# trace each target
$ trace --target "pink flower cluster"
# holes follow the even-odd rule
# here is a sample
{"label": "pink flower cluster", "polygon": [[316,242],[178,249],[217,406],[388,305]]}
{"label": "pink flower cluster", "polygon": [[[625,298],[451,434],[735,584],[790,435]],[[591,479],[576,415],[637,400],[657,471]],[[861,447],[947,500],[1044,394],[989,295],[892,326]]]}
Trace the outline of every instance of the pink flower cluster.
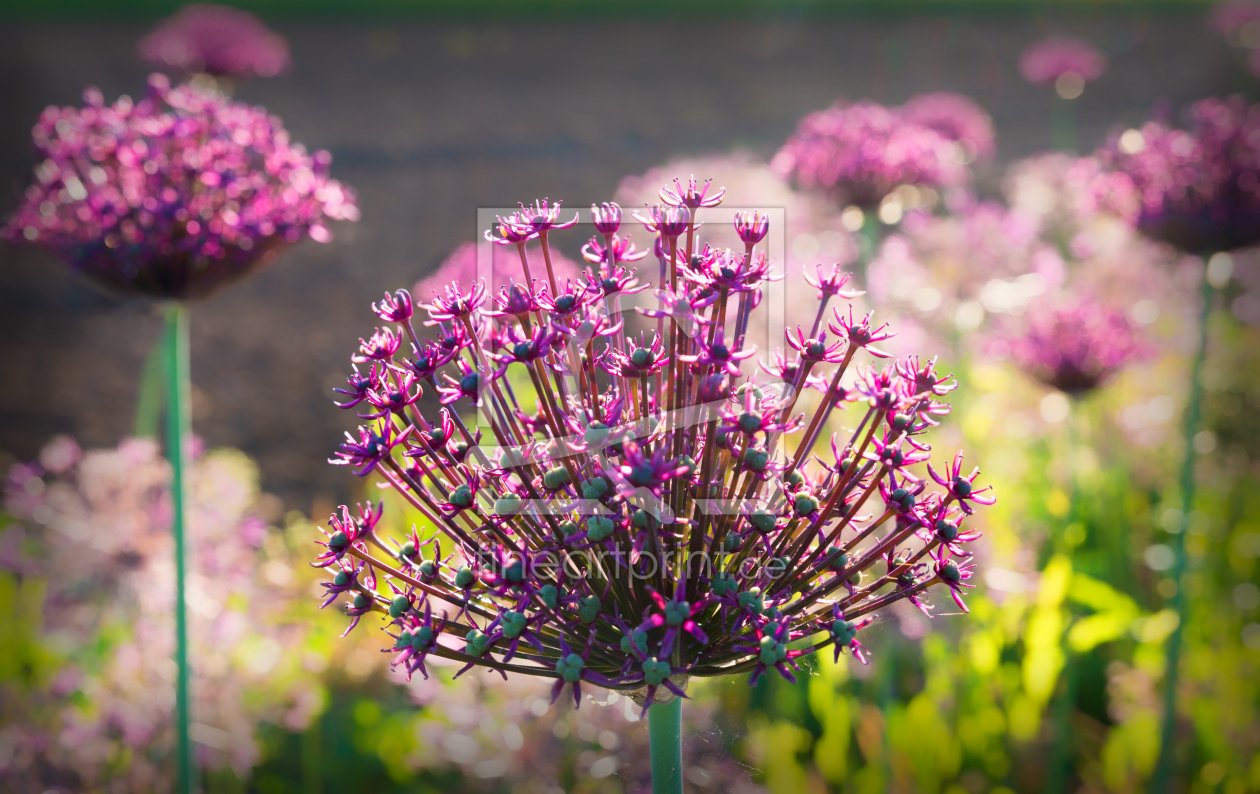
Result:
{"label": "pink flower cluster", "polygon": [[1085,299],[1034,314],[1029,323],[1027,333],[1011,343],[1011,354],[1032,375],[1047,385],[1069,394],[1078,395],[1095,389],[1125,365],[1147,353],[1147,348],[1125,315],[1089,300]]}
{"label": "pink flower cluster", "polygon": [[842,202],[872,208],[900,184],[911,184],[936,188],[958,187],[968,181],[967,155],[979,156],[992,148],[991,126],[984,130],[984,113],[963,98],[945,100],[938,94],[914,99],[902,108],[889,108],[867,100],[856,102],[838,101],[829,108],[809,114],[798,123],[797,129],[771,161],[772,168],[782,176],[792,176],[804,188],[819,188],[835,193]]}
{"label": "pink flower cluster", "polygon": [[[168,791],[173,786],[174,710],[174,578],[169,466],[152,440],[126,440],[116,448],[84,452],[64,436],[47,445],[36,463],[14,465],[4,482],[4,508],[17,522],[0,535],[0,580],[14,572],[40,588],[20,586],[43,597],[29,602],[36,619],[28,621],[39,647],[57,647],[57,656],[40,655],[32,675],[52,683],[46,687],[22,687],[14,676],[0,682],[0,746],[0,789],[16,791],[62,790],[69,779],[82,791]],[[256,466],[238,451],[216,450],[195,459],[190,517],[191,559],[187,596],[193,666],[193,734],[199,764],[208,769],[233,768],[242,779],[260,756],[253,729],[262,720],[300,731],[323,705],[315,672],[305,624],[296,619],[295,598],[305,594],[310,582],[294,575],[283,537],[258,515],[262,500]]]}
{"label": "pink flower cluster", "polygon": [[983,161],[991,160],[996,150],[996,138],[992,120],[986,111],[974,100],[964,95],[946,91],[913,95],[901,108],[902,115],[908,121],[935,130],[946,138],[963,146],[969,159]]}
{"label": "pink flower cluster", "polygon": [[141,58],[159,68],[177,69],[190,74],[201,72],[216,76],[249,77],[253,76],[270,77],[280,74],[291,66],[289,48],[285,39],[267,28],[257,17],[245,11],[221,5],[193,3],[184,7],[174,15],[162,21],[137,44],[137,51]]}
{"label": "pink flower cluster", "polygon": [[201,296],[274,260],[278,250],[307,236],[321,242],[331,240],[327,220],[356,220],[359,216],[353,192],[328,176],[331,155],[321,150],[309,155],[303,146],[292,142],[277,116],[189,84],[171,88],[164,75],[153,74],[145,98],[135,103],[126,95],[108,107],[97,89],[87,89],[83,109],[48,107],[33,130],[33,140],[43,159],[35,168],[35,180],[0,235],[9,241],[37,243],[76,268],[115,288],[161,297],[188,298]]}
{"label": "pink flower cluster", "polygon": [[1037,84],[1052,83],[1065,74],[1074,73],[1086,82],[1091,82],[1102,76],[1107,67],[1107,59],[1094,47],[1088,43],[1077,39],[1064,37],[1052,37],[1031,45],[1022,52],[1019,64],[1020,73],[1027,81]]}
{"label": "pink flower cluster", "polygon": [[1098,155],[1102,161],[1128,177],[1141,202],[1137,222],[1143,232],[1195,254],[1240,248],[1260,241],[1260,105],[1250,105],[1240,96],[1225,99],[1207,98],[1192,105],[1187,113],[1189,129],[1181,130],[1154,119],[1138,130],[1115,131]]}

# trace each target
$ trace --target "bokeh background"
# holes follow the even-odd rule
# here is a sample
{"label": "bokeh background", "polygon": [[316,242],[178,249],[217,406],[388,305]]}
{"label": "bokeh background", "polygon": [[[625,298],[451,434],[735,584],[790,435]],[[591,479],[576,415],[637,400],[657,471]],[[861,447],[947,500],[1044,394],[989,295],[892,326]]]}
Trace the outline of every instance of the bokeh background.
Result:
{"label": "bokeh background", "polygon": [[[842,97],[898,105],[914,94],[948,89],[972,97],[993,117],[997,156],[975,166],[975,194],[1010,204],[1010,165],[1052,148],[1057,96],[1019,76],[1020,51],[1051,33],[1086,38],[1110,58],[1110,70],[1073,102],[1076,148],[1087,155],[1110,133],[1205,96],[1258,93],[1242,51],[1208,26],[1209,4],[894,4],[769,3],[686,7],[587,3],[469,8],[361,4],[251,7],[292,46],[291,71],[235,86],[235,97],[278,113],[299,141],[332,152],[334,176],[357,190],[363,220],[337,226],[332,244],[303,243],[257,277],[196,308],[192,329],[194,427],[205,448],[203,532],[199,738],[209,791],[639,791],[645,784],[646,734],[619,702],[549,709],[531,684],[437,680],[405,687],[389,675],[371,630],[337,641],[344,624],[331,609],[319,614],[306,565],[315,531],[333,506],[364,495],[364,483],[325,462],[354,418],[330,404],[358,338],[373,331],[368,302],[430,274],[459,245],[479,238],[475,209],[549,197],[576,207],[634,193],[623,181],[686,157],[734,184],[775,154],[801,117]],[[988,567],[968,618],[900,616],[874,629],[871,667],[821,662],[800,683],[731,681],[700,687],[688,707],[690,786],[697,791],[1132,791],[1146,787],[1158,747],[1160,648],[1169,633],[1161,551],[1175,500],[1176,424],[1185,397],[1189,332],[1179,318],[1195,314],[1194,263],[1146,252],[1131,268],[1158,268],[1163,322],[1151,326],[1157,353],[1066,413],[1009,360],[952,332],[932,342],[932,318],[895,305],[961,383],[949,424],[995,482],[1004,501],[985,522]],[[150,605],[164,578],[162,534],[99,494],[151,487],[137,472],[162,465],[144,442],[128,442],[143,363],[162,324],[150,303],[107,295],[36,249],[1,245],[0,266],[0,469],[37,459],[53,437],[68,435],[91,451],[97,492],[78,477],[82,517],[103,516],[133,535],[127,559],[82,572],[82,540],[47,542],[10,496],[5,573],[0,575],[1,780],[14,791],[165,790],[169,785],[169,714],[137,670],[164,680],[161,604]],[[1258,532],[1256,331],[1241,281],[1220,294],[1211,324],[1200,504],[1191,522],[1190,614],[1174,791],[1260,791]],[[135,42],[174,4],[0,6],[0,215],[15,207],[35,162],[29,128],[47,104],[77,104],[84,85],[139,96],[150,68],[135,55]],[[218,559],[210,526],[256,532],[257,559]],[[55,580],[72,568],[127,608],[84,607]],[[10,493],[37,501],[56,489],[46,486],[11,477]],[[1106,295],[1128,305],[1153,298],[1140,291]],[[1089,618],[1106,630],[1070,633]],[[231,587],[217,570],[243,577]]]}

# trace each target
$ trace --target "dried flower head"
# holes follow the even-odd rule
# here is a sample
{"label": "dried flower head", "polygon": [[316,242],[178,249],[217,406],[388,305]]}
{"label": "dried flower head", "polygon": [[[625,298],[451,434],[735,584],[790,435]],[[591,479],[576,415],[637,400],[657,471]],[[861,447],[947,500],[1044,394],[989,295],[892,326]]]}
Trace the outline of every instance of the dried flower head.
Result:
{"label": "dried flower head", "polygon": [[95,88],[85,91],[85,108],[46,108],[32,134],[42,158],[23,200],[0,233],[5,240],[38,244],[64,260],[69,266],[119,290],[180,299],[202,296],[273,261],[279,250],[308,236],[321,243],[332,239],[326,221],[358,219],[354,193],[327,175],[331,156],[322,150],[311,154],[291,140],[278,117],[190,84],[172,88],[162,74],[151,75],[146,96],[138,103],[125,96],[109,107]]}
{"label": "dried flower head", "polygon": [[1250,105],[1240,96],[1224,99],[1208,98],[1191,105],[1187,114],[1187,129],[1178,129],[1160,121],[1150,121],[1137,130],[1115,131],[1097,156],[1113,169],[1127,175],[1140,199],[1136,225],[1145,233],[1188,252],[1202,254],[1245,247],[1260,240],[1260,105]]}
{"label": "dried flower head", "polygon": [[[921,439],[949,409],[940,400],[954,385],[917,357],[874,368],[889,330],[847,310],[818,332],[828,306],[824,299],[808,335],[794,327],[774,369],[792,380],[763,378],[738,331],[757,306],[769,265],[754,239],[763,236],[759,216],[737,218],[747,246],[744,254],[716,250],[697,239],[696,217],[721,198],[693,181],[663,191],[690,209],[685,234],[672,236],[652,217],[666,262],[657,309],[643,311],[663,323],[654,335],[626,336],[606,273],[588,272],[587,288],[556,312],[544,300],[516,311],[477,310],[477,286],[452,286],[448,301],[425,308],[444,335],[458,340],[441,366],[418,368],[385,345],[367,373],[355,372],[347,392],[397,396],[371,402],[378,410],[332,461],[381,476],[432,528],[432,538],[386,538],[373,508],[336,513],[315,563],[347,587],[348,613],[356,623],[369,610],[387,616],[395,667],[427,676],[426,659],[441,657],[465,666],[552,679],[553,699],[584,684],[636,692],[645,709],[659,699],[683,696],[689,677],[748,674],[754,682],[769,669],[791,679],[799,657],[827,647],[865,657],[856,636],[882,608],[904,597],[926,612],[928,588],[943,584],[959,604],[970,569],[953,561],[977,532],[936,533],[941,521],[955,527],[994,497],[956,457],[940,471],[925,467],[931,448]],[[448,404],[439,418],[426,418],[407,403],[412,374],[423,371],[420,381]],[[433,360],[408,319],[391,338],[406,338],[416,359]],[[829,433],[841,410],[860,399],[855,432]],[[825,389],[807,424],[799,396],[811,381]],[[505,375],[511,368],[528,378],[533,395]],[[837,277],[825,297],[851,296]],[[827,459],[818,442],[831,435]],[[930,491],[928,475],[945,487]]]}
{"label": "dried flower head", "polygon": [[243,10],[215,4],[194,3],[185,6],[172,16],[161,21],[137,45],[137,51],[141,58],[156,67],[179,70],[189,74],[202,73],[236,78],[276,76],[290,67],[289,47],[285,39],[267,28],[257,17]]}

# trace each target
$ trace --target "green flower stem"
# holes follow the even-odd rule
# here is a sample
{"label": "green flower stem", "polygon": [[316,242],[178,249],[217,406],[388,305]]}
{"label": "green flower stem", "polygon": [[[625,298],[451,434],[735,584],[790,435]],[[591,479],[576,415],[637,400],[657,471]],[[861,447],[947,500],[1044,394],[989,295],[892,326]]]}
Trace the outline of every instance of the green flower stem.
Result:
{"label": "green flower stem", "polygon": [[657,703],[648,709],[649,737],[653,794],[681,794],[683,790],[681,732],[681,717],[682,697],[665,704]]}
{"label": "green flower stem", "polygon": [[1054,109],[1052,113],[1052,148],[1056,150],[1075,153],[1077,149],[1077,135],[1075,105],[1075,100],[1062,99],[1056,96],[1054,100]]}
{"label": "green flower stem", "polygon": [[1174,761],[1174,737],[1176,721],[1176,694],[1178,682],[1178,671],[1186,606],[1184,591],[1185,555],[1185,538],[1189,525],[1189,516],[1193,507],[1195,486],[1194,467],[1196,454],[1193,442],[1201,419],[1203,393],[1202,372],[1206,355],[1208,325],[1214,294],[1213,287],[1204,276],[1201,286],[1201,313],[1199,318],[1197,347],[1191,366],[1189,399],[1184,418],[1184,439],[1185,447],[1180,476],[1182,506],[1179,530],[1172,539],[1174,562],[1171,577],[1177,587],[1170,606],[1178,617],[1177,625],[1167,639],[1165,662],[1165,686],[1159,760],[1151,780],[1150,790],[1154,794],[1162,794],[1167,791],[1172,774]]}
{"label": "green flower stem", "polygon": [[137,397],[133,430],[133,437],[158,439],[161,426],[160,420],[164,396],[165,380],[164,361],[167,343],[165,333],[157,339],[144,361]]}
{"label": "green flower stem", "polygon": [[190,424],[189,317],[187,307],[177,303],[167,309],[164,351],[167,404],[167,454],[172,470],[173,535],[176,577],[175,615],[177,680],[176,684],[177,794],[188,794],[193,791],[193,758],[189,734],[190,714],[190,674],[188,654],[188,631],[185,593],[186,589],[188,484],[189,464],[187,443],[191,435]]}

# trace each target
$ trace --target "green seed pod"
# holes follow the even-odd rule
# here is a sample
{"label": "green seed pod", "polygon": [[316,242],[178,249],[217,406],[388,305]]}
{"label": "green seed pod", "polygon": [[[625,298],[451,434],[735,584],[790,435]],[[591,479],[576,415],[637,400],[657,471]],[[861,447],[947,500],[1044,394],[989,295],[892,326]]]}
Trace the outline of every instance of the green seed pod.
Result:
{"label": "green seed pod", "polygon": [[457,572],[454,580],[455,586],[462,589],[470,587],[476,580],[476,574],[469,566],[463,566]]}
{"label": "green seed pod", "polygon": [[549,490],[557,490],[571,482],[571,477],[569,472],[564,466],[555,466],[543,474],[543,486]]}
{"label": "green seed pod", "polygon": [[484,653],[490,637],[485,633],[479,630],[474,629],[466,634],[466,641],[465,654],[472,656],[480,656]]}
{"label": "green seed pod", "polygon": [[613,534],[616,528],[615,523],[609,518],[597,516],[587,518],[587,537],[594,542],[599,542],[604,540]]}
{"label": "green seed pod", "polygon": [[542,587],[539,592],[541,599],[546,606],[552,610],[556,609],[561,595],[559,590],[556,586],[548,584]]}
{"label": "green seed pod", "polygon": [[753,471],[758,472],[764,471],[769,461],[769,454],[762,450],[753,449],[749,449],[744,452],[743,459],[745,465]]}
{"label": "green seed pod", "polygon": [[462,508],[466,508],[473,504],[473,493],[469,484],[460,484],[451,492],[450,499],[450,504]]}
{"label": "green seed pod", "polygon": [[392,618],[399,618],[411,608],[411,602],[404,594],[397,594],[391,601],[389,608],[389,613]]}
{"label": "green seed pod", "polygon": [[584,432],[584,442],[589,445],[597,445],[601,444],[608,438],[610,431],[610,427],[602,422],[595,421],[591,423]]}
{"label": "green seed pod", "polygon": [[749,523],[762,533],[768,533],[774,530],[777,521],[776,516],[762,509],[758,508],[751,513],[748,518]]}
{"label": "green seed pod", "polygon": [[495,514],[502,516],[508,516],[517,514],[522,510],[523,503],[520,497],[513,493],[508,493],[498,498],[495,503],[494,508]]}
{"label": "green seed pod", "polygon": [[598,596],[592,595],[581,599],[579,603],[579,618],[583,624],[588,624],[593,623],[597,618],[600,612],[601,606],[601,601]]}
{"label": "green seed pod", "polygon": [[796,496],[793,503],[794,511],[798,517],[804,517],[814,512],[818,507],[818,502],[813,496],[807,493],[801,493]]}

